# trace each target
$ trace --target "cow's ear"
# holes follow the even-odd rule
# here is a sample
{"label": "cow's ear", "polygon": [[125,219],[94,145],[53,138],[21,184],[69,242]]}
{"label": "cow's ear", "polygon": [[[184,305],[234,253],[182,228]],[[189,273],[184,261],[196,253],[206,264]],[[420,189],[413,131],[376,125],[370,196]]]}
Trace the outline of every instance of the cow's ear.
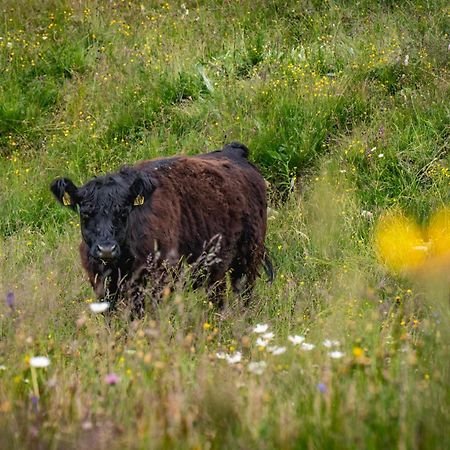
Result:
{"label": "cow's ear", "polygon": [[155,185],[147,174],[137,174],[133,182],[130,187],[130,200],[134,206],[140,206],[144,204],[150,197],[156,187]]}
{"label": "cow's ear", "polygon": [[52,182],[50,188],[52,192],[58,201],[65,206],[72,207],[70,208],[74,209],[78,203],[78,197],[77,193],[78,189],[70,179],[66,178],[58,178]]}

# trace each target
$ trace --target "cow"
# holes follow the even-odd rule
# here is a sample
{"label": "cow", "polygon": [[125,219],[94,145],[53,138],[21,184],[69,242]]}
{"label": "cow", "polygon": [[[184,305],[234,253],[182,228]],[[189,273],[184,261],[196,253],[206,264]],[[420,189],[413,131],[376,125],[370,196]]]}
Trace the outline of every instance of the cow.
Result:
{"label": "cow", "polygon": [[176,156],[142,161],[133,166],[123,166],[117,172],[94,178],[79,188],[69,178],[59,178],[53,181],[50,188],[57,200],[66,207],[79,211],[82,239],[79,249],[82,263],[97,297],[115,304],[119,298],[128,297],[132,311],[142,316],[144,310],[144,297],[142,288],[153,278],[152,274],[164,272],[167,268],[176,267],[182,261],[197,268],[196,283],[205,286],[217,303],[221,303],[228,273],[233,291],[250,293],[262,267],[273,280],[273,269],[264,244],[267,222],[267,198],[265,181],[259,171],[248,159],[249,149],[241,143],[233,142],[214,152],[192,156]]}

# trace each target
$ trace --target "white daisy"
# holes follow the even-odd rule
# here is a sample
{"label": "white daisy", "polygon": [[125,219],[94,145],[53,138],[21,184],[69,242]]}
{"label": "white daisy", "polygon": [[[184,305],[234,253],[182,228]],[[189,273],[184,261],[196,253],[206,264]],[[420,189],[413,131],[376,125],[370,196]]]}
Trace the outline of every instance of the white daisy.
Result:
{"label": "white daisy", "polygon": [[334,359],[338,359],[342,358],[345,354],[343,352],[339,351],[333,351],[329,353],[329,356]]}
{"label": "white daisy", "polygon": [[93,302],[95,303],[90,303],[89,306],[92,312],[95,313],[102,313],[106,311],[110,307],[110,303],[108,302]]}
{"label": "white daisy", "polygon": [[328,348],[335,347],[340,345],[340,341],[336,340],[332,340],[326,339],[323,341],[323,345]]}
{"label": "white daisy", "polygon": [[269,342],[261,337],[258,337],[256,340],[256,345],[260,347],[266,347],[268,343]]}
{"label": "white daisy", "polygon": [[48,357],[42,356],[38,356],[36,357],[32,357],[29,362],[30,366],[37,368],[44,368],[49,366],[50,364],[50,360]]}
{"label": "white daisy", "polygon": [[291,336],[292,335],[288,336],[288,340],[294,345],[298,345],[304,342],[305,338],[304,336],[299,335],[295,335]]}
{"label": "white daisy", "polygon": [[286,352],[286,347],[271,346],[267,348],[268,351],[274,355],[280,355]]}
{"label": "white daisy", "polygon": [[268,341],[272,339],[274,337],[274,333],[273,332],[269,332],[264,334],[263,333],[262,338]]}
{"label": "white daisy", "polygon": [[258,324],[253,328],[253,332],[258,334],[265,333],[268,329],[269,325],[267,324]]}
{"label": "white daisy", "polygon": [[232,355],[226,355],[226,359],[229,364],[235,364],[239,362],[240,362],[242,357],[241,352],[236,352]]}
{"label": "white daisy", "polygon": [[315,348],[315,345],[310,343],[303,342],[301,345],[301,349],[307,351],[309,351]]}
{"label": "white daisy", "polygon": [[248,371],[255,374],[260,375],[263,373],[266,368],[267,365],[265,361],[261,361],[257,362],[252,362],[248,364]]}

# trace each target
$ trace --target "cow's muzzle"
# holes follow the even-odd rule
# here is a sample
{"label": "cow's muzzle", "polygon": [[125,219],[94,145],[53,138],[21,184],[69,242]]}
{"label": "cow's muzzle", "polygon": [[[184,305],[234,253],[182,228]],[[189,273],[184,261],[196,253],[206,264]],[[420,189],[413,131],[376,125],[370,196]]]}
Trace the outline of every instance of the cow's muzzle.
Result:
{"label": "cow's muzzle", "polygon": [[103,243],[96,244],[94,252],[96,257],[106,261],[110,261],[116,259],[119,255],[119,247],[116,243],[112,242],[101,242]]}

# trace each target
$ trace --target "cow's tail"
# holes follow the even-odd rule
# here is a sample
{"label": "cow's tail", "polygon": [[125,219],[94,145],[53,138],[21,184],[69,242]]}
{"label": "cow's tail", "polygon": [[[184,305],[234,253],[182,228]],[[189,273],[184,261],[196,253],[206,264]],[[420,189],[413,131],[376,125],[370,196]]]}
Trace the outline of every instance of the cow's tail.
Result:
{"label": "cow's tail", "polygon": [[275,271],[271,260],[269,256],[267,248],[264,248],[264,253],[262,262],[264,270],[268,278],[268,282],[271,283],[274,281],[275,277]]}
{"label": "cow's tail", "polygon": [[230,143],[225,145],[222,151],[225,156],[237,157],[242,158],[248,159],[249,153],[249,149],[244,144],[237,142],[232,142]]}

